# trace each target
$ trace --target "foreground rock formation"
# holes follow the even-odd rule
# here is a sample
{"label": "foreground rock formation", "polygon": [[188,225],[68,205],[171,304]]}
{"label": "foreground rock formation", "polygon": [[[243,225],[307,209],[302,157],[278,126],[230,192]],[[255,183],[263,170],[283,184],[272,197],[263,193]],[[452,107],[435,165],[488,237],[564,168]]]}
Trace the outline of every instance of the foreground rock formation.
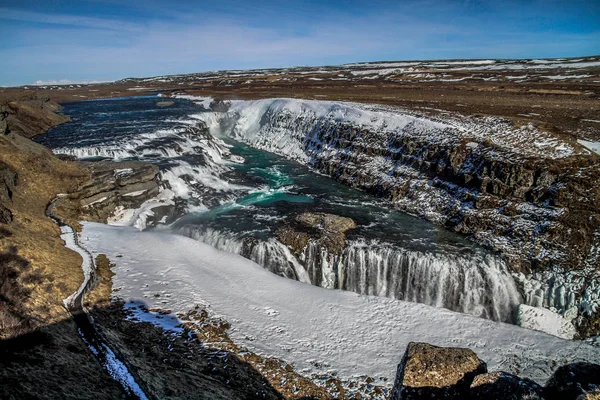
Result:
{"label": "foreground rock formation", "polygon": [[472,350],[461,348],[445,348],[433,346],[426,343],[410,343],[399,366],[391,399],[396,400],[440,399],[526,400],[543,400],[577,400],[597,398],[600,393],[600,366],[584,362],[566,365],[557,369],[544,388],[531,380],[500,371],[488,373],[486,365]]}

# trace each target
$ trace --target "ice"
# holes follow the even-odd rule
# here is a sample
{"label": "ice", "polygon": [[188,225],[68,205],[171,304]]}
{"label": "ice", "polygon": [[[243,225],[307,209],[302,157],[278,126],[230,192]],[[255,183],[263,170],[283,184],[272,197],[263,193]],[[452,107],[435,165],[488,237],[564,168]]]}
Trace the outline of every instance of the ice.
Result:
{"label": "ice", "polygon": [[[578,140],[578,143],[595,153],[600,155],[600,141],[594,141]],[[600,122],[600,121],[590,121],[593,122]]]}
{"label": "ice", "polygon": [[82,258],[82,270],[84,275],[84,279],[78,290],[69,296],[62,301],[66,307],[70,307],[74,305],[73,303],[84,290],[91,276],[93,264],[89,254],[77,244],[76,240],[75,233],[71,227],[67,225],[63,225],[59,227],[61,231],[61,237],[65,242],[65,247],[66,247],[78,253]]}
{"label": "ice", "polygon": [[518,309],[518,325],[525,328],[532,329],[548,333],[564,339],[573,339],[577,333],[576,329],[571,322],[564,318],[559,314],[545,308],[534,307],[523,304],[521,304]]}
{"label": "ice", "polygon": [[[562,158],[581,153],[570,143],[565,141],[557,135],[539,129],[533,125],[515,127],[508,121],[501,118],[489,117],[473,119],[446,116],[442,119],[419,117],[406,110],[381,106],[373,106],[355,103],[280,98],[249,101],[232,101],[229,112],[221,115],[210,113],[206,116],[200,114],[195,116],[211,126],[211,133],[217,136],[225,134],[256,148],[280,154],[300,162],[307,163],[312,153],[311,144],[319,144],[319,135],[340,125],[368,131],[371,136],[378,136],[380,143],[387,143],[405,136],[426,140],[433,144],[443,144],[458,143],[464,140],[481,142],[490,141],[496,146],[503,148],[508,157],[537,157]],[[221,133],[218,118],[230,121],[231,127]],[[344,150],[331,146],[332,154]]]}
{"label": "ice", "polygon": [[[90,239],[84,244],[95,254],[104,253],[116,264],[114,282],[117,295],[127,301],[143,301],[148,308],[156,307],[167,308],[175,313],[188,311],[198,304],[208,305],[210,311],[223,317],[232,324],[230,335],[234,341],[261,355],[281,358],[306,374],[333,372],[344,380],[363,375],[387,379],[387,385],[392,386],[395,370],[409,341],[421,341],[440,346],[470,347],[487,363],[490,370],[503,370],[533,379],[542,384],[559,365],[576,361],[600,362],[600,350],[584,343],[565,340],[543,333],[419,304],[316,287],[277,276],[245,258],[218,250],[188,238],[157,232],[141,232],[129,227],[117,227],[84,222],[82,234]],[[167,288],[159,282],[169,282]],[[161,293],[160,297],[152,296],[157,292]]]}
{"label": "ice", "polygon": [[210,104],[215,100],[211,97],[199,96],[176,94],[172,97],[177,98],[190,100],[203,107],[207,110],[210,110]]}

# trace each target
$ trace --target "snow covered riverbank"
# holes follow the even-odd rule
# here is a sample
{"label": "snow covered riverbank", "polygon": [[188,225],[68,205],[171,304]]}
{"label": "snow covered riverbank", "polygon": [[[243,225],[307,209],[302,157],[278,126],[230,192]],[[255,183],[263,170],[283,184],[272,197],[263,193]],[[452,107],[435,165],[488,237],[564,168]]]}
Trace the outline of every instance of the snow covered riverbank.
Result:
{"label": "snow covered riverbank", "polygon": [[[503,370],[533,379],[542,385],[556,367],[569,362],[579,361],[600,362],[600,349],[583,343],[564,340],[542,333],[419,304],[320,288],[277,276],[248,260],[236,255],[220,251],[188,238],[158,232],[142,232],[130,227],[117,227],[84,222],[82,245],[95,254],[104,253],[116,264],[114,282],[117,296],[129,302],[178,312],[185,312],[200,304],[231,323],[230,335],[235,342],[261,355],[280,358],[292,364],[300,372],[307,375],[326,373],[335,374],[343,380],[367,375],[376,379],[375,384],[392,386],[397,366],[409,341],[422,341],[441,346],[471,347],[487,363],[490,370]],[[156,323],[168,322],[170,318],[162,316]]]}

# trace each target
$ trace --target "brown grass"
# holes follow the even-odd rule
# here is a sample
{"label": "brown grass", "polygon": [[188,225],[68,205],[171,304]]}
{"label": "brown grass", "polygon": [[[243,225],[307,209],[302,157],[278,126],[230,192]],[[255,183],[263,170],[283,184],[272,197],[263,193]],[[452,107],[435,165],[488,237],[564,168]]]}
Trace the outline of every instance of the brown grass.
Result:
{"label": "brown grass", "polygon": [[29,289],[31,294],[21,301],[24,310],[26,310],[28,320],[36,322],[32,325],[47,324],[67,317],[66,311],[62,305],[62,300],[75,291],[82,281],[81,259],[78,254],[65,248],[57,225],[45,215],[46,206],[58,193],[66,193],[76,189],[79,182],[87,173],[75,164],[58,160],[49,150],[26,139],[15,135],[10,134],[0,137],[0,160],[19,173],[18,183],[12,192],[12,200],[5,200],[4,205],[13,213],[13,221],[7,226],[1,224],[0,237],[0,251],[6,252],[11,248],[17,249],[19,258],[27,262],[32,275],[51,277],[52,282],[33,285],[27,283],[27,279],[19,282]]}

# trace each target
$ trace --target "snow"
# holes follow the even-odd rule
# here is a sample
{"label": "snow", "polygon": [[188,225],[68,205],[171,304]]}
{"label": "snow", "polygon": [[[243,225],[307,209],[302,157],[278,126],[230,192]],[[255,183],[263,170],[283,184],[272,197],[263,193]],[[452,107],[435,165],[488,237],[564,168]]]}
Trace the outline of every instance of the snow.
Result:
{"label": "snow", "polygon": [[148,400],[148,398],[139,386],[123,362],[119,360],[111,349],[105,345],[102,345],[106,355],[106,361],[105,365],[110,375],[119,382],[131,393],[141,400]]}
{"label": "snow", "polygon": [[203,107],[207,110],[210,110],[210,104],[215,100],[211,97],[199,96],[188,95],[176,94],[172,97],[177,98],[190,100]]}
{"label": "snow", "polygon": [[374,74],[379,75],[387,75],[395,73],[400,73],[406,70],[402,69],[392,68],[390,69],[377,69],[363,70],[351,71],[351,74],[356,76],[363,75],[370,75]]}
{"label": "snow", "polygon": [[148,190],[146,189],[142,190],[127,193],[122,196],[126,197],[134,197],[139,196],[143,194]]}
{"label": "snow", "polygon": [[[337,374],[343,381],[365,375],[373,377],[376,383],[391,386],[399,363],[409,341],[427,342],[435,345],[472,348],[488,365],[490,370],[505,370],[544,383],[555,368],[565,363],[582,360],[600,363],[600,350],[587,344],[565,340],[543,333],[419,304],[320,288],[274,275],[251,261],[184,237],[158,232],[141,232],[129,227],[120,227],[84,222],[82,236],[88,239],[82,244],[95,254],[104,253],[116,264],[113,281],[116,294],[127,302],[145,303],[146,308],[161,308],[183,313],[199,305],[206,307],[214,315],[225,319],[231,323],[230,337],[237,343],[261,355],[276,357],[293,364],[296,370],[308,376],[318,373]],[[156,319],[154,323],[161,323],[164,319]]]}
{"label": "snow", "polygon": [[544,76],[540,76],[543,78],[554,80],[576,79],[581,79],[590,77],[593,75],[587,74],[583,74],[581,75],[564,75]]}
{"label": "snow", "polygon": [[[157,196],[148,200],[141,204],[139,208],[135,209],[125,209],[121,206],[118,206],[113,216],[108,219],[109,224],[117,226],[132,226],[140,230],[146,229],[146,226],[148,217],[154,215],[153,209],[157,207],[173,205],[174,203],[175,193],[169,189],[161,188]],[[129,194],[132,196],[135,194]]]}
{"label": "snow", "polygon": [[[508,156],[516,158],[533,157],[563,158],[578,154],[588,154],[582,149],[577,149],[557,135],[539,129],[531,124],[518,127],[512,125],[508,120],[494,117],[471,118],[446,115],[442,118],[417,116],[409,111],[396,108],[347,102],[277,98],[251,101],[232,101],[230,110],[221,118],[231,118],[234,123],[229,131],[217,133],[210,131],[214,134],[225,134],[254,147],[289,157],[300,162],[307,162],[309,149],[304,148],[319,132],[327,129],[333,124],[348,124],[360,129],[368,129],[371,135],[379,135],[381,143],[404,136],[410,136],[416,139],[424,139],[433,144],[444,144],[457,143],[465,139],[478,142],[491,141],[496,146],[501,147]],[[209,117],[197,116],[201,119],[214,117],[211,112]]]}
{"label": "snow", "polygon": [[559,314],[548,309],[521,304],[518,309],[518,325],[525,328],[541,331],[565,339],[573,339],[577,333],[576,329],[571,322],[564,318]]}
{"label": "snow", "polygon": [[76,243],[74,230],[69,226],[63,224],[60,228],[62,232],[60,236],[64,241],[66,247],[78,253],[82,258],[82,270],[84,275],[84,279],[77,291],[70,295],[70,296],[63,300],[63,303],[67,308],[73,305],[73,301],[83,292],[91,276],[93,264],[89,254]]}
{"label": "snow", "polygon": [[[84,279],[77,291],[67,298],[63,300],[64,305],[68,308],[73,306],[73,302],[83,291],[87,285],[90,278],[93,266],[93,262],[88,252],[77,243],[73,229],[70,226],[64,225],[60,227],[62,232],[61,237],[65,242],[65,246],[81,255],[82,259],[82,268],[84,275]],[[123,385],[129,392],[134,394],[141,400],[146,400],[148,399],[124,364],[118,359],[114,353],[108,346],[101,344],[106,357],[105,362],[105,366],[112,377]],[[98,350],[88,343],[89,348],[94,354],[98,355]]]}
{"label": "snow", "polygon": [[578,143],[590,150],[600,155],[600,142],[598,141],[594,141],[578,140]]}
{"label": "snow", "polygon": [[105,201],[108,197],[105,196],[86,205],[85,207],[89,207],[95,204],[101,203]]}

